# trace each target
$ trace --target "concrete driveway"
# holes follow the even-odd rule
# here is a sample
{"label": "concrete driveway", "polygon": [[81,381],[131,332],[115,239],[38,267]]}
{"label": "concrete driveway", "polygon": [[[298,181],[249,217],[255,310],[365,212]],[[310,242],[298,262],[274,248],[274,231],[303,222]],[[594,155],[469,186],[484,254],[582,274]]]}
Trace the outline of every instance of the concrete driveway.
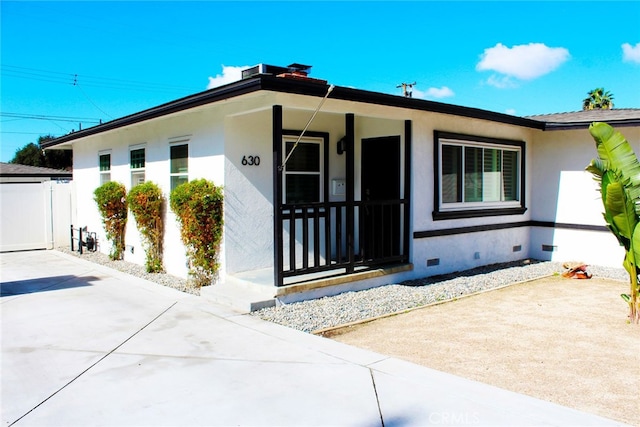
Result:
{"label": "concrete driveway", "polygon": [[1,400],[3,426],[260,426],[312,426],[499,425],[512,426],[621,425],[606,419],[461,378],[242,315],[200,297],[189,295],[54,251],[0,253],[1,279],[0,315],[2,323]]}

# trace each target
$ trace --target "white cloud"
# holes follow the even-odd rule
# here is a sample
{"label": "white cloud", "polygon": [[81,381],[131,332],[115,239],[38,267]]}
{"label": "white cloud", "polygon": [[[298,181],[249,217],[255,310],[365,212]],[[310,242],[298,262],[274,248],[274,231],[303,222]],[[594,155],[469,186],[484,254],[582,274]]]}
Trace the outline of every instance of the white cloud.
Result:
{"label": "white cloud", "polygon": [[209,82],[206,89],[209,89],[220,86],[240,80],[242,75],[242,70],[250,67],[246,66],[226,66],[222,65],[222,74],[219,74],[214,77],[209,76],[208,78]]}
{"label": "white cloud", "polygon": [[568,50],[564,48],[552,48],[540,43],[531,43],[527,45],[517,45],[510,48],[499,43],[493,47],[486,49],[476,67],[477,71],[494,71],[499,74],[488,79],[488,84],[498,87],[511,87],[517,84],[513,79],[524,80],[531,80],[552,72],[569,59],[570,55]]}
{"label": "white cloud", "polygon": [[633,62],[640,63],[640,42],[633,46],[628,43],[622,44],[623,56],[623,60],[626,62]]}
{"label": "white cloud", "polygon": [[505,114],[507,114],[515,116],[516,114],[516,110],[514,109],[507,109],[506,111],[505,109]]}
{"label": "white cloud", "polygon": [[451,97],[455,95],[453,91],[449,87],[444,86],[440,88],[431,87],[426,91],[422,91],[414,88],[412,92],[414,98],[425,99],[439,99],[444,98]]}
{"label": "white cloud", "polygon": [[517,84],[511,76],[499,75],[492,75],[487,79],[486,83],[492,86],[503,89],[506,88],[513,88],[517,87]]}

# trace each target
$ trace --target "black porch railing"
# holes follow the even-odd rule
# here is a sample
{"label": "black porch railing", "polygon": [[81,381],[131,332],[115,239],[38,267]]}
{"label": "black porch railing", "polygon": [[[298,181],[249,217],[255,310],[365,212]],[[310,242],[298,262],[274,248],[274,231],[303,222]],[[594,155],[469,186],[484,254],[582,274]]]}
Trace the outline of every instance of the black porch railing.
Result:
{"label": "black porch railing", "polygon": [[[348,273],[353,272],[355,267],[387,264],[396,262],[406,262],[408,258],[403,241],[405,223],[403,219],[406,206],[406,200],[391,200],[387,201],[356,201],[351,204],[344,202],[310,203],[306,204],[283,204],[280,208],[280,225],[278,245],[282,248],[278,269],[281,273],[277,285],[282,286],[284,278],[313,273],[343,269]],[[348,209],[354,209],[353,224],[349,224]]]}

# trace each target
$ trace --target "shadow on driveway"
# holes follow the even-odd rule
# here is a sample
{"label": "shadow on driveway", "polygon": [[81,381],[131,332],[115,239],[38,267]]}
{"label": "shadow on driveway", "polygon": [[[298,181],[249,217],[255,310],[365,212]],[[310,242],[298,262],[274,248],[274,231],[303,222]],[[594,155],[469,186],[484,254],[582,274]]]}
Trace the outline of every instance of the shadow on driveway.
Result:
{"label": "shadow on driveway", "polygon": [[92,286],[89,282],[100,279],[92,276],[86,276],[80,277],[72,275],[64,275],[62,276],[46,277],[40,278],[0,283],[0,297],[13,296],[41,292]]}

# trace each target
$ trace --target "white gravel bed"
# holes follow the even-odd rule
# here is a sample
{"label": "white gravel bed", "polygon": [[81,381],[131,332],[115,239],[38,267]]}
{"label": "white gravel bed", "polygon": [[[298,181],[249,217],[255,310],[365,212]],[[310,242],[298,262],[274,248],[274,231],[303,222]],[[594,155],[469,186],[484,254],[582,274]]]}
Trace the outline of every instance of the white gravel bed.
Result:
{"label": "white gravel bed", "polygon": [[[392,284],[362,291],[344,293],[334,296],[262,309],[251,314],[266,320],[306,332],[311,332],[394,313],[440,301],[450,300],[465,295],[564,272],[563,263],[547,262],[525,261],[492,265],[447,275],[404,282],[400,284]],[[600,277],[628,281],[628,275],[624,269],[589,266],[588,271],[595,277]]]}
{"label": "white gravel bed", "polygon": [[[491,265],[451,274],[408,281],[398,284],[391,284],[367,290],[343,293],[338,295],[262,309],[250,314],[265,320],[306,332],[310,332],[394,313],[440,301],[450,300],[461,296],[555,274],[560,274],[565,270],[561,263],[530,260]],[[141,278],[188,293],[199,295],[199,289],[189,286],[187,280],[164,273],[146,273],[144,266],[124,261],[111,261],[107,255],[97,252],[85,252],[81,255],[77,252],[71,252],[68,248],[62,247],[56,250]],[[589,265],[588,270],[593,276],[628,282],[629,278],[624,268],[614,268]]]}
{"label": "white gravel bed", "polygon": [[98,252],[83,251],[83,255],[76,251],[71,251],[66,247],[60,247],[55,250],[68,254],[76,256],[84,260],[108,267],[119,271],[169,287],[176,289],[180,291],[196,295],[200,294],[199,289],[189,285],[187,280],[182,278],[163,273],[147,273],[144,266],[133,263],[120,260],[118,261],[111,260],[108,255]]}

